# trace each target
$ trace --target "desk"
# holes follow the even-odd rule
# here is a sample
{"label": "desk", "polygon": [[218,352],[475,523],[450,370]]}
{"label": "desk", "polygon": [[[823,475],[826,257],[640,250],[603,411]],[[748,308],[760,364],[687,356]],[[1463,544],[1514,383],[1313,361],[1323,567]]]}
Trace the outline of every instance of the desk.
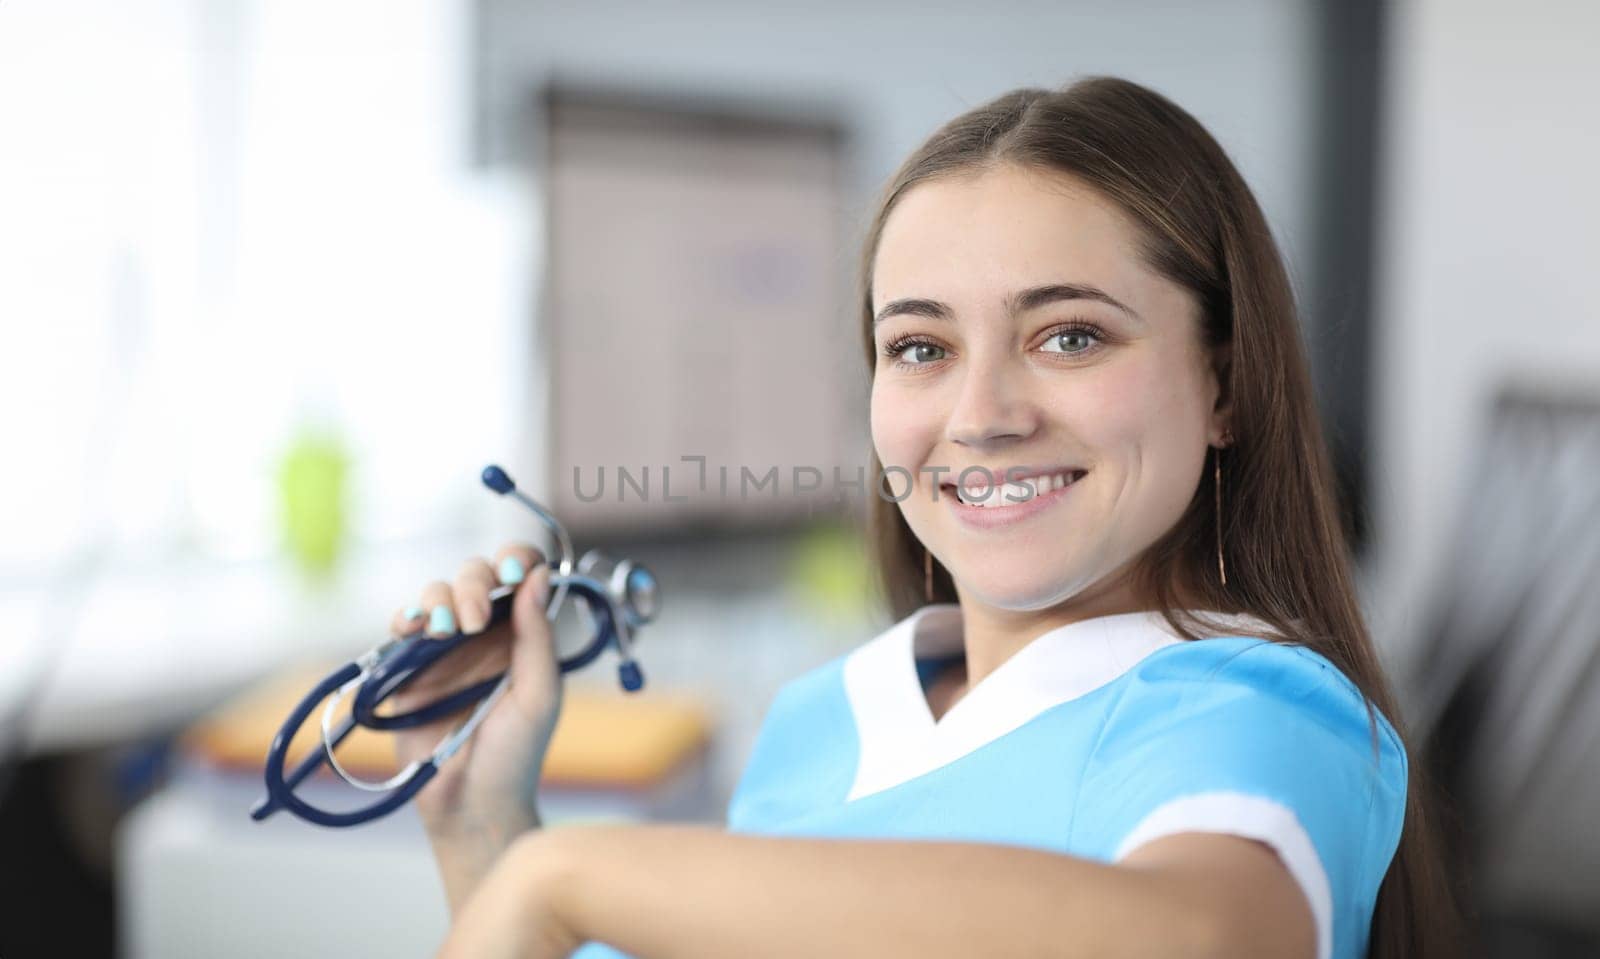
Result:
{"label": "desk", "polygon": [[[427,841],[412,806],[355,829],[322,829],[283,814],[255,823],[245,813],[261,792],[259,777],[221,772],[185,764],[165,788],[140,804],[122,821],[116,844],[120,953],[125,959],[251,959],[431,955],[449,925],[444,895]],[[708,764],[700,763],[649,797],[554,789],[541,796],[541,811],[548,825],[585,820],[641,821],[686,819],[710,805]],[[301,789],[306,798],[334,805],[349,794],[333,781],[312,781]]]}

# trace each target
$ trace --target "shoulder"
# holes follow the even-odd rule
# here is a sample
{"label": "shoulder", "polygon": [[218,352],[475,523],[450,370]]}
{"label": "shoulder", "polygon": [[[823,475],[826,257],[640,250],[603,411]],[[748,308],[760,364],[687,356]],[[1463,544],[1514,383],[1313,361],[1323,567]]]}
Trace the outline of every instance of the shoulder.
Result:
{"label": "shoulder", "polygon": [[1402,826],[1409,776],[1407,751],[1390,721],[1333,662],[1307,647],[1253,637],[1219,637],[1171,644],[1151,654],[1133,669],[1108,712],[1085,778],[1122,796],[1145,791],[1147,800],[1218,789],[1265,797],[1281,803],[1330,836],[1352,827],[1368,831],[1375,850],[1395,846]]}
{"label": "shoulder", "polygon": [[1393,726],[1334,663],[1310,648],[1258,637],[1226,636],[1168,644],[1139,661],[1109,700],[1103,726],[1080,788],[1073,829],[1075,841],[1108,858],[1119,859],[1147,841],[1184,831],[1229,833],[1264,842],[1277,853],[1312,903],[1322,955],[1355,955],[1403,828],[1408,779],[1407,753]]}
{"label": "shoulder", "polygon": [[1258,717],[1263,721],[1292,718],[1295,725],[1310,724],[1347,743],[1364,743],[1404,766],[1405,756],[1400,738],[1390,721],[1340,668],[1323,655],[1302,645],[1246,636],[1226,636],[1174,643],[1151,654],[1129,672],[1127,696],[1135,701],[1150,700],[1158,703],[1175,700],[1204,711]]}
{"label": "shoulder", "polygon": [[1163,647],[1141,663],[1138,671],[1148,679],[1185,681],[1218,677],[1234,682],[1267,683],[1271,685],[1309,683],[1316,685],[1331,683],[1352,694],[1360,696],[1352,681],[1326,657],[1303,645],[1253,636],[1231,635],[1180,641]]}

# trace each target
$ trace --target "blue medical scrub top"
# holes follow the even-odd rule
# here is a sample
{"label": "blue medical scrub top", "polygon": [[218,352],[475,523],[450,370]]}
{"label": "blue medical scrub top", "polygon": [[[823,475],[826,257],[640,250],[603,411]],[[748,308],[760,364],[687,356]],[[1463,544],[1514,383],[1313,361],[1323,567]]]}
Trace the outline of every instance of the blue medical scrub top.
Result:
{"label": "blue medical scrub top", "polygon": [[[951,840],[1021,845],[1114,863],[1153,838],[1193,831],[1233,834],[1259,840],[1274,850],[1302,889],[1315,919],[1319,959],[1364,956],[1376,894],[1400,840],[1408,776],[1407,758],[1394,729],[1330,661],[1306,648],[1262,639],[1271,631],[1253,617],[1203,614],[1230,627],[1229,634],[1190,642],[1175,636],[1159,614],[1143,612],[1095,618],[1048,631],[1015,653],[935,721],[923,690],[930,670],[962,654],[960,606],[940,603],[922,608],[872,640],[784,685],[770,707],[728,811],[729,832],[810,837]],[[582,959],[615,959],[623,953],[593,942],[574,953]]]}

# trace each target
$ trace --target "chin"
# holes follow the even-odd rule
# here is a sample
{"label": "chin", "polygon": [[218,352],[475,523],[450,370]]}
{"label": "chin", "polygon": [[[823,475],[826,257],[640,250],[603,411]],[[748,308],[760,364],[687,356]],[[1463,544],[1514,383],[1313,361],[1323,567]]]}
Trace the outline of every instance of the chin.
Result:
{"label": "chin", "polygon": [[1081,585],[1054,577],[1047,580],[1030,576],[1006,576],[1003,570],[989,568],[976,578],[963,582],[965,597],[994,608],[1017,612],[1028,612],[1046,609],[1064,602],[1081,591]]}

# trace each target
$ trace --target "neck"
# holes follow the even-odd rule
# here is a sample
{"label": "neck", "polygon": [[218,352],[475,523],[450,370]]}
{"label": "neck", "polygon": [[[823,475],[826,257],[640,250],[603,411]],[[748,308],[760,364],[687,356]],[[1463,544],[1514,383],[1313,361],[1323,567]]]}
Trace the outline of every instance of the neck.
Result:
{"label": "neck", "polygon": [[1033,640],[1049,631],[1088,619],[1140,611],[1146,607],[1138,602],[1125,582],[1113,585],[1092,587],[1064,602],[1036,610],[1013,610],[997,607],[975,598],[957,586],[962,612],[962,626],[965,655],[965,679],[963,691],[976,685]]}

